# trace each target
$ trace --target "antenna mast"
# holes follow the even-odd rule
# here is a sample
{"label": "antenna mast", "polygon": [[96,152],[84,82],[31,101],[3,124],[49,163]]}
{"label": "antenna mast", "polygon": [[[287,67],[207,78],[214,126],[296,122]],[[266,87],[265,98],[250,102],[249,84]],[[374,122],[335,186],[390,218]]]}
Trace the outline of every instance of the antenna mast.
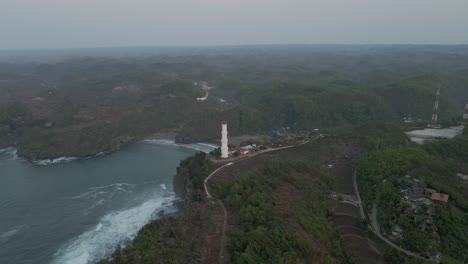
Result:
{"label": "antenna mast", "polygon": [[437,90],[436,98],[435,99],[433,112],[432,119],[433,124],[436,124],[438,121],[438,113],[439,107],[440,91],[440,86]]}

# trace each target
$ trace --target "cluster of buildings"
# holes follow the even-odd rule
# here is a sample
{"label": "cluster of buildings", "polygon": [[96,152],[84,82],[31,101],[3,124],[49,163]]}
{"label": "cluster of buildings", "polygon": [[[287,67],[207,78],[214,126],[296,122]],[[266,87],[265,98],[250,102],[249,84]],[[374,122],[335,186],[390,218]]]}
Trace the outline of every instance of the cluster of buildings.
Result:
{"label": "cluster of buildings", "polygon": [[257,144],[253,144],[241,147],[242,146],[238,146],[229,148],[228,143],[228,137],[227,122],[223,122],[222,124],[221,135],[221,158],[224,159],[229,158],[230,155],[237,155],[236,153],[243,155],[248,154],[252,151],[257,149],[258,148]]}
{"label": "cluster of buildings", "polygon": [[407,188],[400,191],[404,194],[404,199],[408,201],[413,200],[411,201],[416,201],[420,203],[428,205],[435,201],[436,202],[447,203],[449,199],[449,195],[441,193],[436,190],[429,188],[422,189],[420,184],[420,180],[416,178],[411,178],[408,174],[404,178],[400,180],[402,185]]}
{"label": "cluster of buildings", "polygon": [[248,154],[249,154],[251,149],[252,149],[252,146],[246,147],[242,147],[238,146],[236,147],[230,148],[228,152],[229,154],[234,155],[236,154],[234,153],[238,153],[243,155]]}
{"label": "cluster of buildings", "polygon": [[[243,155],[258,151],[264,150],[268,148],[267,146],[275,148],[290,145],[295,144],[309,140],[311,138],[311,134],[307,132],[303,132],[291,133],[290,128],[288,127],[283,127],[279,129],[274,129],[270,131],[271,136],[268,140],[263,142],[263,144],[256,144],[251,141],[247,143],[250,145],[231,147],[229,147],[228,142],[228,137],[227,122],[223,122],[221,129],[221,158],[224,159],[234,156]],[[314,132],[317,138],[323,137],[325,136],[319,133],[320,129],[314,129]]]}
{"label": "cluster of buildings", "polygon": [[[427,188],[423,189],[421,185],[421,180],[414,178],[407,174],[404,178],[400,179],[400,185],[407,187],[401,191],[403,196],[400,201],[399,210],[388,215],[389,227],[387,231],[390,239],[394,241],[400,240],[404,235],[406,231],[404,229],[408,228],[408,221],[410,221],[411,225],[419,231],[428,234],[432,240],[438,241],[440,239],[435,222],[436,209],[435,204],[443,205],[449,202],[449,195],[437,191],[433,189]],[[426,252],[422,254],[425,255],[429,258],[437,259],[437,255],[433,252]]]}

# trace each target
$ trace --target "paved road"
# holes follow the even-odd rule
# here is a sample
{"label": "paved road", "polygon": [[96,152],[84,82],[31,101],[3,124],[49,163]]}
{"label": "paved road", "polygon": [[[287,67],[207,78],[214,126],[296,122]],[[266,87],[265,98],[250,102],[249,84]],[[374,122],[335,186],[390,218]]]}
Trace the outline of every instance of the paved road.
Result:
{"label": "paved road", "polygon": [[[207,185],[210,179],[218,172],[223,169],[236,163],[253,157],[264,153],[281,150],[298,146],[303,145],[310,141],[307,141],[302,143],[295,145],[278,148],[264,150],[228,163],[218,168],[209,175],[204,181],[204,189],[208,199],[213,198],[209,192]],[[392,247],[409,256],[424,260],[428,260],[423,257],[415,253],[406,250],[398,246],[384,237],[380,232],[378,224],[376,217],[377,213],[375,208],[375,212],[372,212],[371,216],[371,230],[382,240]],[[360,215],[363,220],[365,216],[359,191],[357,183],[357,179],[356,172],[354,172],[353,179],[353,183],[360,210]],[[222,235],[222,245],[219,258],[220,264],[223,257],[224,244],[225,238],[225,232],[227,220],[227,212],[223,202],[222,204],[224,212],[224,219]]]}
{"label": "paved road", "polygon": [[[294,145],[277,148],[269,149],[262,151],[257,152],[253,154],[249,155],[228,163],[218,168],[211,173],[204,181],[204,189],[208,199],[211,199],[212,197],[209,191],[207,186],[210,179],[218,172],[226,167],[233,165],[233,164],[253,157],[264,153],[275,151],[286,149],[303,145],[308,143],[309,141],[310,140]],[[221,242],[221,248],[220,253],[218,259],[218,263],[223,263],[224,261],[225,235],[227,224],[227,211],[223,202],[221,200],[221,204],[223,208],[224,213],[223,226]]]}
{"label": "paved road", "polygon": [[208,199],[212,198],[211,194],[210,194],[208,189],[207,186],[208,181],[210,180],[212,176],[216,174],[217,172],[226,167],[229,166],[233,165],[233,162],[230,162],[220,167],[211,173],[204,181],[204,189]]}
{"label": "paved road", "polygon": [[238,159],[228,163],[220,167],[211,173],[204,181],[204,189],[208,199],[212,198],[211,194],[209,192],[207,185],[210,179],[218,172],[224,168],[233,165],[233,164],[256,156],[262,154],[270,152],[275,151],[286,149],[303,145],[308,143],[309,141],[310,140],[294,145],[277,148],[265,149],[267,150],[260,151]]}

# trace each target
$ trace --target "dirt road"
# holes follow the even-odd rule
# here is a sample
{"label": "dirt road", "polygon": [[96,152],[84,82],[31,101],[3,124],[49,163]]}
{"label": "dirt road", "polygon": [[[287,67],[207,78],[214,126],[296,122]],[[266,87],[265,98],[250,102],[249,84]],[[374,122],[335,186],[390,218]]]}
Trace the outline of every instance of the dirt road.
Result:
{"label": "dirt road", "polygon": [[[377,218],[377,206],[378,198],[374,201],[372,210],[370,215],[371,229],[379,238],[392,247],[409,256],[417,258],[423,260],[429,260],[413,252],[411,252],[400,247],[395,244],[387,239],[380,233],[380,229]],[[356,194],[358,201],[361,213],[361,217],[363,218],[365,217],[361,199],[360,196],[356,178],[356,172],[354,172],[353,181],[355,189]]]}

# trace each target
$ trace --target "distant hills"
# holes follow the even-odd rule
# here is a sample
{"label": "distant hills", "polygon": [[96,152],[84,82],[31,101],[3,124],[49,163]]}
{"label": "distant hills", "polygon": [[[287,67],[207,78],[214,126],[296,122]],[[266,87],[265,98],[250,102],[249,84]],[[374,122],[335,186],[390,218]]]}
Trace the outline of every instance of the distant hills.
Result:
{"label": "distant hills", "polygon": [[[425,121],[430,120],[435,91],[441,86],[440,119],[447,121],[461,117],[464,104],[468,98],[468,46],[408,45],[273,45],[265,46],[177,47],[7,51],[0,51],[0,146],[18,145],[20,154],[32,159],[69,155],[91,155],[98,152],[112,150],[121,145],[138,140],[159,131],[169,130],[179,132],[178,140],[184,143],[219,138],[219,123],[227,119],[231,135],[251,133],[264,134],[273,129],[286,126],[296,130],[333,127],[374,121],[401,122],[404,116]],[[198,88],[190,83],[202,80],[214,87],[207,102],[196,102]]]}

